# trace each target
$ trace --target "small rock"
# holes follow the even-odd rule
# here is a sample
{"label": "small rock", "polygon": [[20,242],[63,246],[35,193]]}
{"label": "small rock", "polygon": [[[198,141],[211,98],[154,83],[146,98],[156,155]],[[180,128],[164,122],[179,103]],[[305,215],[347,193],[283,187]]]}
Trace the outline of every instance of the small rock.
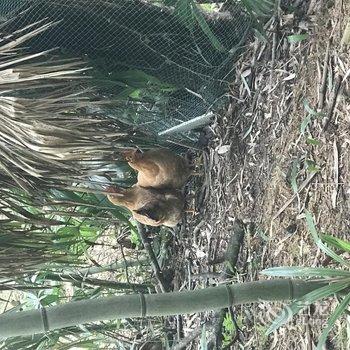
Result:
{"label": "small rock", "polygon": [[286,229],[286,232],[289,234],[294,234],[296,232],[297,228],[297,227],[296,223],[294,223],[290,224]]}
{"label": "small rock", "polygon": [[221,155],[225,154],[226,153],[230,150],[230,145],[222,145],[224,146],[220,146],[217,150],[217,153]]}

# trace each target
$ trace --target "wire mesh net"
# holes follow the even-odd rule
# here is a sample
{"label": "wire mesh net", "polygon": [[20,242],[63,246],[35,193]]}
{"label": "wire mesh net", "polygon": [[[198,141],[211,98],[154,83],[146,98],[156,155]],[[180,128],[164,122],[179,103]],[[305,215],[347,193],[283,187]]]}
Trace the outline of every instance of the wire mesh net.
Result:
{"label": "wire mesh net", "polygon": [[[191,0],[162,0],[158,1],[110,0],[0,0],[0,20],[7,20],[4,30],[17,30],[39,21],[47,21],[56,23],[53,27],[31,40],[27,45],[32,50],[45,50],[58,48],[62,56],[69,55],[85,57],[94,68],[93,73],[102,94],[117,98],[124,102],[101,112],[147,129],[156,134],[180,123],[206,113],[224,92],[230,78],[234,61],[238,54],[237,48],[242,45],[251,32],[251,19],[242,9],[238,0],[229,4],[219,3],[196,3]],[[195,139],[194,134],[186,134],[181,136],[191,142]]]}

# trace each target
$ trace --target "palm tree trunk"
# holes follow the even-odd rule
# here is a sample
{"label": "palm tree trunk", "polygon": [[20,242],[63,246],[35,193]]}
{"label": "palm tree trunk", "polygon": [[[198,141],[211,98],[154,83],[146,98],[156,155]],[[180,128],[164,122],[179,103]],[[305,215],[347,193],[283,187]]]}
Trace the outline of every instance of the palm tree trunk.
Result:
{"label": "palm tree trunk", "polygon": [[215,287],[191,291],[144,295],[138,294],[108,297],[90,300],[72,302],[44,309],[25,311],[13,313],[7,313],[0,316],[0,336],[4,338],[34,334],[90,322],[112,319],[153,316],[162,316],[200,312],[219,309],[233,305],[243,304],[264,301],[289,300],[298,298],[329,283],[325,281],[310,281],[278,279],[277,280],[261,281],[230,285],[222,285]]}

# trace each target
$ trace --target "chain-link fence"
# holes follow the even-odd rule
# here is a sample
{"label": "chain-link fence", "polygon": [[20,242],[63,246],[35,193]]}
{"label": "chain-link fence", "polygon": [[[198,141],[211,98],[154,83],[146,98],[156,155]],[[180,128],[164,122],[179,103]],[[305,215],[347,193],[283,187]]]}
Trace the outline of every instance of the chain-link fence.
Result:
{"label": "chain-link fence", "polygon": [[53,27],[31,40],[28,45],[31,50],[45,50],[58,48],[62,55],[84,56],[94,68],[95,83],[100,87],[101,93],[123,101],[107,111],[110,116],[121,118],[155,132],[159,132],[207,112],[213,104],[224,92],[230,80],[234,61],[243,43],[250,33],[251,19],[242,9],[238,0],[223,4],[209,1],[175,0],[146,1],[128,0],[0,0],[0,19],[12,20],[1,29],[14,31],[39,21],[56,23]]}

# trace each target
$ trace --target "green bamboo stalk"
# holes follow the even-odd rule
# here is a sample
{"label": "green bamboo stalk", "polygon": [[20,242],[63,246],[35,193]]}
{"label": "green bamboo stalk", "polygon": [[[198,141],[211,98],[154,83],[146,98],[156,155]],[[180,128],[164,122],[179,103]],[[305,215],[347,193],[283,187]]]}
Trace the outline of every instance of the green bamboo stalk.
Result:
{"label": "green bamboo stalk", "polygon": [[263,301],[289,300],[298,298],[329,283],[325,281],[305,281],[299,280],[277,279],[278,280],[261,281],[231,285],[224,285],[198,290],[146,295],[138,294],[106,297],[95,299],[72,302],[44,309],[7,313],[0,316],[0,337],[4,338],[34,334],[76,325],[104,320],[151,316],[164,316],[200,312],[220,309],[228,306]]}

